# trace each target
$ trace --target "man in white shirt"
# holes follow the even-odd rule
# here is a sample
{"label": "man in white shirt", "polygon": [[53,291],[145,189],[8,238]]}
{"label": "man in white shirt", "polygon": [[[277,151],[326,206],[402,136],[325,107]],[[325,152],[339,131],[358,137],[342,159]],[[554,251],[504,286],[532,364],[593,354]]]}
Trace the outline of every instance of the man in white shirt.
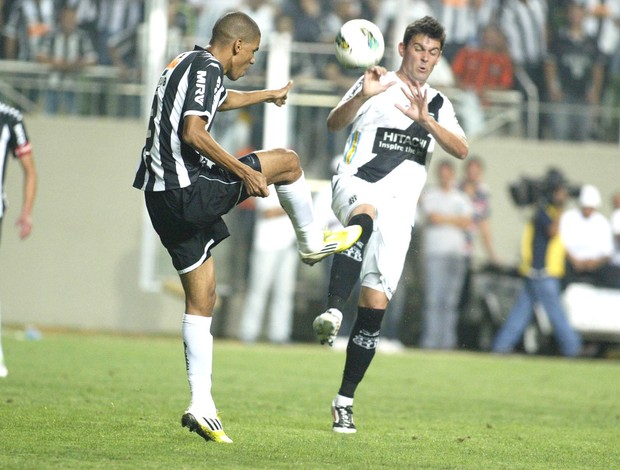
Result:
{"label": "man in white shirt", "polygon": [[566,249],[567,257],[567,265],[566,282],[589,282],[597,285],[611,287],[620,286],[617,270],[609,263],[613,252],[613,242],[611,226],[606,217],[598,211],[601,203],[601,194],[595,186],[587,184],[582,187],[579,198],[579,207],[568,210],[562,216],[560,223],[560,235]]}

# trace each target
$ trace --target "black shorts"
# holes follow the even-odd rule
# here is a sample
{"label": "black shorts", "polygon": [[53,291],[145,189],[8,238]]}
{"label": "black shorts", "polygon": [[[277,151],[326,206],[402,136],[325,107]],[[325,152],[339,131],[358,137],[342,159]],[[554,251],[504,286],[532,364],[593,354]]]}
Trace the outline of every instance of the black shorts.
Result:
{"label": "black shorts", "polygon": [[[240,179],[233,174],[216,166],[209,168],[205,166],[196,182],[185,188],[161,191],[145,191],[145,200],[147,209],[154,228],[171,257],[173,265],[181,275],[198,267],[211,256],[210,250],[230,235],[222,216],[248,197],[245,187]],[[257,171],[261,171],[260,161],[254,153],[241,157],[240,161]]]}

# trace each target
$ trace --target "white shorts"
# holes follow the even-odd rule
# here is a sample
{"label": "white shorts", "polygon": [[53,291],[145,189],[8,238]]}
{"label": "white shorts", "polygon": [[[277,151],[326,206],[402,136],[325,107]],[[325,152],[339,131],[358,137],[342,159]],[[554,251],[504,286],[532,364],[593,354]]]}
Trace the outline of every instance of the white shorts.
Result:
{"label": "white shorts", "polygon": [[379,185],[367,182],[352,176],[345,175],[334,178],[335,187],[333,189],[332,210],[343,225],[347,224],[353,210],[361,204],[369,204],[376,208],[376,215],[373,232],[365,249],[360,278],[362,286],[384,292],[389,300],[393,296],[402,273],[405,259],[410,243],[413,217],[403,213],[403,205],[407,207],[407,211],[411,210],[410,204],[404,204],[396,197],[387,197],[378,191]]}

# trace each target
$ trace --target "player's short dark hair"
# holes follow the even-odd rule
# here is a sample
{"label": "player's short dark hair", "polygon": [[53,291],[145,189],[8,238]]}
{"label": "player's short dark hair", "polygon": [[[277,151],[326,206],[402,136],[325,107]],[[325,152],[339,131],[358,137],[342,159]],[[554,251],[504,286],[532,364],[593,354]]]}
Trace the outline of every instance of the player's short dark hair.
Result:
{"label": "player's short dark hair", "polygon": [[439,40],[441,49],[443,49],[445,43],[446,37],[445,29],[442,24],[438,22],[434,17],[426,16],[419,19],[408,25],[403,36],[403,43],[406,47],[412,38],[418,35],[422,35],[430,37],[432,39]]}
{"label": "player's short dark hair", "polygon": [[244,41],[252,41],[261,36],[260,28],[252,18],[243,12],[234,11],[225,14],[217,20],[212,30],[211,43],[224,44],[241,39]]}

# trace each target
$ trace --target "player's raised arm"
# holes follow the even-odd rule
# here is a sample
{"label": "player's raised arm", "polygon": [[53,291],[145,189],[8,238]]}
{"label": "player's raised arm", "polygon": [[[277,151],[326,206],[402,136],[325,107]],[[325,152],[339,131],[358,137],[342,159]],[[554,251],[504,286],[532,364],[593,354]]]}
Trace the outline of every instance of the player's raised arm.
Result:
{"label": "player's raised arm", "polygon": [[381,82],[381,77],[385,75],[387,71],[384,67],[378,66],[372,66],[365,71],[363,76],[354,86],[345,97],[330,113],[327,119],[327,126],[329,131],[333,132],[344,128],[352,122],[362,105],[370,98],[384,91],[388,88],[396,83],[395,81],[384,83]]}
{"label": "player's raised arm", "polygon": [[281,106],[285,104],[288,97],[288,93],[292,86],[293,82],[289,81],[284,87],[277,89],[269,89],[246,91],[228,90],[227,98],[218,109],[221,111],[227,111],[261,103],[272,103]]}
{"label": "player's raised arm", "polygon": [[450,131],[437,122],[434,117],[429,114],[428,107],[427,90],[423,91],[418,81],[411,83],[407,83],[407,89],[402,89],[410,104],[407,108],[397,103],[395,105],[400,111],[411,119],[417,122],[429,132],[443,149],[451,155],[462,160],[467,157],[469,149],[467,139],[463,136]]}

